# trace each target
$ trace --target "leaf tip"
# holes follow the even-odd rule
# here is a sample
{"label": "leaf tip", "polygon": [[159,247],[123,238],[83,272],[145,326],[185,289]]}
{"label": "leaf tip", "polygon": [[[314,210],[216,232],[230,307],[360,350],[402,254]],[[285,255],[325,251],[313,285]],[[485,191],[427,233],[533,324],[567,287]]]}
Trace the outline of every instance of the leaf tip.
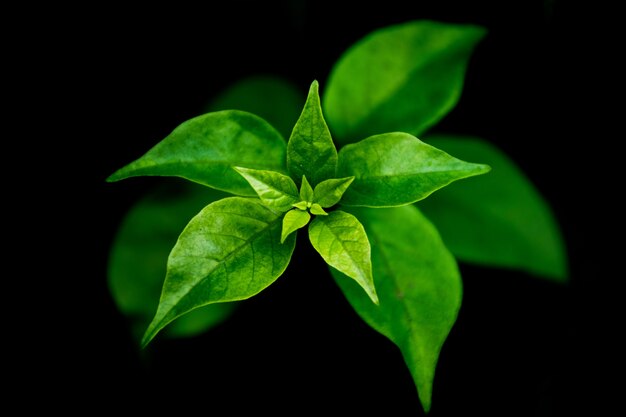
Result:
{"label": "leaf tip", "polygon": [[111,183],[116,182],[120,180],[126,178],[122,175],[121,174],[119,169],[112,174],[108,176],[105,180],[107,183]]}

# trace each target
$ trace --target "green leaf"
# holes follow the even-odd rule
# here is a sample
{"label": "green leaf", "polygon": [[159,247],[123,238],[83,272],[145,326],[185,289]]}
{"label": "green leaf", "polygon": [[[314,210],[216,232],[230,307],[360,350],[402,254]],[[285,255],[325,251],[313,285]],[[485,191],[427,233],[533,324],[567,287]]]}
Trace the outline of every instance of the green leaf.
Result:
{"label": "green leaf", "polygon": [[168,258],[167,273],[157,311],[142,340],[142,345],[146,346],[158,332],[174,319],[198,307],[213,303],[246,299],[258,293],[274,282],[286,269],[295,246],[295,240],[292,236],[280,244],[282,216],[264,205],[257,198],[229,197],[210,204],[199,212],[184,229]]}
{"label": "green leaf", "polygon": [[300,191],[300,198],[305,202],[309,203],[313,201],[314,195],[314,191],[307,179],[303,174]]}
{"label": "green leaf", "polygon": [[305,201],[300,201],[294,204],[293,203],[293,207],[295,207],[301,210],[306,211],[308,208],[308,203]]}
{"label": "green leaf", "polygon": [[492,171],[487,175],[469,179],[449,186],[418,204],[423,211],[437,226],[447,245],[459,260],[471,263],[524,270],[532,274],[552,279],[559,282],[566,282],[568,274],[568,263],[566,249],[558,222],[551,208],[535,186],[518,166],[498,148],[479,138],[458,136],[439,135],[429,138],[429,143],[464,158],[483,161],[492,166]]}
{"label": "green leaf", "polygon": [[405,205],[424,199],[435,191],[457,180],[485,173],[490,169],[488,165],[464,162],[406,133],[394,132],[370,137],[355,144],[346,145],[339,153],[338,176],[355,176],[354,180],[341,199],[341,204],[352,206],[385,207]]}
{"label": "green leaf", "polygon": [[486,33],[484,28],[473,25],[444,23],[425,20],[418,20],[385,27],[372,32],[351,46],[337,61],[331,70],[323,100],[323,109],[336,141],[341,144],[353,143],[365,137],[386,132],[402,131],[418,136],[439,121],[454,108],[462,92],[466,70],[472,53],[478,43]]}
{"label": "green leaf", "polygon": [[322,207],[327,208],[332,206],[338,203],[346,190],[355,178],[351,176],[352,177],[329,179],[321,182],[315,187],[313,200]]}
{"label": "green leaf", "polygon": [[[167,258],[180,233],[191,217],[210,202],[223,198],[226,194],[189,182],[164,183],[133,205],[125,215],[116,233],[109,253],[107,278],[110,293],[118,309],[128,319],[132,333],[139,342],[143,333],[150,322],[158,305],[159,298],[166,272]],[[207,330],[223,321],[231,315],[237,303],[210,304],[181,317],[165,329],[164,335],[168,337],[185,337],[192,336]]]}
{"label": "green leaf", "polygon": [[331,268],[334,278],[352,306],[361,318],[374,329],[388,338],[398,346],[415,383],[423,407],[428,413],[431,403],[434,376],[440,351],[457,317],[462,298],[462,284],[459,271],[454,258],[446,248],[433,225],[412,205],[383,209],[359,208],[348,208],[364,226],[371,243],[373,275],[376,288],[380,301],[379,306],[374,306],[355,283],[339,272]]}
{"label": "green leaf", "polygon": [[239,195],[254,196],[255,192],[243,177],[230,168],[234,166],[281,172],[285,172],[286,144],[280,134],[264,120],[253,114],[236,110],[229,110],[205,114],[188,120],[177,127],[173,132],[138,159],[115,172],[106,180],[110,182],[137,176],[178,176],[214,188]]}
{"label": "green leaf", "polygon": [[261,201],[269,207],[284,212],[292,209],[293,204],[299,201],[299,193],[296,185],[289,176],[273,171],[257,170],[238,167],[233,168],[244,177],[256,192]]}
{"label": "green leaf", "polygon": [[306,103],[298,120],[294,127],[287,146],[287,168],[294,181],[299,181],[304,174],[314,186],[324,180],[334,177],[337,163],[337,152],[322,113],[318,91],[318,82],[314,80],[310,87]]}
{"label": "green leaf", "polygon": [[307,225],[311,217],[307,211],[303,211],[299,209],[294,209],[287,212],[283,219],[283,225],[281,235],[281,243],[293,232]]}
{"label": "green leaf", "polygon": [[328,213],[317,203],[313,203],[310,208],[310,213],[316,215],[328,215]]}
{"label": "green leaf", "polygon": [[206,109],[207,112],[236,109],[252,113],[266,120],[280,132],[284,138],[288,138],[300,114],[301,104],[304,100],[304,96],[298,87],[291,82],[283,78],[269,75],[254,75],[240,80],[230,85],[214,98]]}
{"label": "green leaf", "polygon": [[323,217],[317,217],[309,224],[309,238],[313,246],[327,263],[348,276],[358,283],[373,303],[378,304],[378,299],[372,275],[370,255],[370,245],[365,230],[355,216],[343,211],[336,210]]}

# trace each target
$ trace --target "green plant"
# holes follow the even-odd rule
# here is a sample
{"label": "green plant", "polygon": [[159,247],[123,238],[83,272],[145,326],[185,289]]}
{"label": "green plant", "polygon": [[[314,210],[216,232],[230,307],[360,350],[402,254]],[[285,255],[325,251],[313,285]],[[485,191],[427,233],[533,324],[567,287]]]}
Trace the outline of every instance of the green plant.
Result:
{"label": "green plant", "polygon": [[[247,299],[268,287],[284,272],[292,258],[297,230],[307,227],[310,243],[330,267],[331,274],[360,318],[399,347],[413,378],[424,410],[430,410],[433,379],[439,352],[456,319],[463,293],[456,260],[515,268],[562,282],[566,277],[565,256],[558,230],[545,202],[515,165],[503,153],[479,138],[427,134],[458,102],[472,52],[486,32],[481,27],[416,21],[377,30],[350,48],[334,66],[320,100],[318,81],[311,83],[304,105],[286,82],[258,80],[236,86],[215,102],[211,111],[186,121],[143,156],[112,174],[109,182],[135,176],[176,176],[204,186],[200,192],[192,183],[166,205],[147,199],[130,214],[111,253],[111,288],[123,310],[132,314],[155,313],[141,339],[145,347],[161,330],[175,336],[195,334],[228,317],[236,301]],[[141,249],[156,257],[153,272],[131,271],[129,259],[137,256],[136,241],[128,237],[156,229],[181,230],[169,255],[160,301],[147,300],[143,289],[159,275],[169,242],[152,241]],[[279,98],[285,113],[271,114],[250,97],[265,97],[266,88]],[[147,278],[143,283],[129,276]],[[297,121],[289,123],[295,110]]]}

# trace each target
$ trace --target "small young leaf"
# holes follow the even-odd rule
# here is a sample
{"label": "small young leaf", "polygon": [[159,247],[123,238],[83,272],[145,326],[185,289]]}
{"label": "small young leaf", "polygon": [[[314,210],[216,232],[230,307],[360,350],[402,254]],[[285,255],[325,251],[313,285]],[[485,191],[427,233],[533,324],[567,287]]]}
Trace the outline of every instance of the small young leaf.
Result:
{"label": "small young leaf", "polygon": [[355,178],[352,176],[347,178],[329,179],[320,183],[315,187],[313,200],[322,207],[327,208],[332,206],[338,203],[346,190]]}
{"label": "small young leaf", "polygon": [[351,206],[388,207],[409,204],[425,198],[435,191],[457,180],[488,172],[490,168],[486,165],[466,162],[453,157],[448,154],[421,141],[408,133],[394,132],[370,137],[354,144],[346,145],[339,153],[338,176],[355,176],[354,180],[341,199],[341,204]]}
{"label": "small young leaf", "polygon": [[318,203],[313,203],[310,208],[310,213],[316,215],[327,215],[329,214],[325,211],[323,209]]}
{"label": "small young leaf", "polygon": [[307,179],[303,174],[300,191],[300,198],[305,202],[309,203],[313,201],[314,195],[314,191]]}
{"label": "small young leaf", "polygon": [[[165,182],[134,204],[125,215],[117,231],[109,253],[107,277],[109,289],[118,309],[128,319],[132,333],[138,344],[157,307],[166,272],[167,258],[181,231],[192,217],[207,204],[225,197],[224,193],[187,181]],[[237,306],[236,302],[211,304],[195,310],[174,321],[163,332],[165,337],[189,337],[205,331],[227,319]]]}
{"label": "small young leaf", "polygon": [[303,211],[298,209],[293,209],[286,213],[283,219],[283,225],[281,235],[281,243],[293,232],[307,225],[311,217],[307,211]]}
{"label": "small young leaf", "polygon": [[304,174],[314,186],[322,181],[335,176],[337,160],[337,152],[322,113],[318,91],[318,82],[314,80],[310,87],[307,99],[301,114],[293,130],[287,145],[287,167],[291,176],[295,181],[299,181]]}
{"label": "small young leaf", "polygon": [[161,329],[178,317],[201,306],[213,303],[246,299],[258,293],[274,282],[286,269],[295,246],[295,240],[292,235],[280,244],[282,216],[269,208],[256,198],[229,197],[210,204],[200,211],[186,226],[169,256],[165,281],[157,311],[142,340],[142,346],[147,345]]}
{"label": "small young leaf", "polygon": [[440,351],[457,317],[462,298],[462,284],[460,274],[454,258],[446,248],[433,225],[412,205],[382,209],[360,208],[348,208],[361,221],[371,241],[373,276],[380,302],[379,306],[374,306],[355,282],[331,267],[331,271],[337,283],[358,315],[375,330],[387,337],[398,346],[415,383],[422,406],[427,413],[430,409],[434,377]]}
{"label": "small young leaf", "polygon": [[231,169],[232,166],[238,166],[286,173],[285,160],[286,156],[286,144],[280,133],[264,120],[254,114],[235,110],[227,110],[201,115],[186,121],[177,127],[173,132],[138,159],[115,172],[106,180],[110,182],[137,176],[178,176],[220,190],[240,195],[249,196],[257,195],[243,177]]}
{"label": "small young leaf", "polygon": [[308,208],[308,203],[305,201],[300,201],[294,204],[293,203],[293,207],[295,207],[301,210],[306,211]]}
{"label": "small young leaf", "polygon": [[331,70],[323,100],[323,109],[337,142],[344,145],[375,134],[398,131],[402,131],[418,136],[435,124],[453,109],[461,95],[467,66],[476,46],[487,32],[480,26],[420,20],[384,27],[369,34],[356,43],[342,55]]}
{"label": "small young leaf", "polygon": [[423,212],[435,223],[446,244],[459,260],[472,263],[525,270],[531,274],[561,282],[567,281],[568,267],[566,248],[556,217],[548,203],[520,168],[498,148],[479,138],[459,136],[438,135],[428,139],[429,143],[464,158],[483,161],[492,167],[492,171],[487,175],[469,179],[449,186],[429,198],[418,203]]}
{"label": "small young leaf", "polygon": [[242,175],[254,189],[259,197],[267,206],[283,212],[292,209],[294,203],[298,202],[299,198],[297,186],[289,176],[277,172],[271,171],[249,169],[240,167],[233,168]]}
{"label": "small young leaf", "polygon": [[309,238],[313,246],[327,263],[356,281],[363,289],[373,303],[378,304],[378,299],[372,275],[371,262],[370,258],[371,254],[370,243],[362,225],[353,215],[343,211],[336,210],[325,216],[316,218],[309,224]]}

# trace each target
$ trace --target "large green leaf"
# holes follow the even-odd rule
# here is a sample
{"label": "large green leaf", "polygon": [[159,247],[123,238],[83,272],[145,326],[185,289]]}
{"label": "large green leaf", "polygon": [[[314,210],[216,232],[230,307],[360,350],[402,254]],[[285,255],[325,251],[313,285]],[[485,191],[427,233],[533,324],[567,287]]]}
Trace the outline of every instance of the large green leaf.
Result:
{"label": "large green leaf", "polygon": [[276,280],[286,269],[295,246],[294,234],[287,238],[284,243],[280,243],[282,223],[282,215],[270,209],[255,198],[229,197],[210,204],[200,211],[184,229],[168,258],[167,273],[157,311],[142,340],[144,346],[167,324],[178,317],[198,307],[213,303],[246,299],[260,292]]}
{"label": "large green leaf", "polygon": [[435,191],[457,180],[489,172],[489,166],[483,164],[471,163],[460,160],[406,133],[394,132],[370,137],[354,144],[346,145],[339,153],[338,176],[355,176],[354,180],[341,199],[342,205],[377,207],[388,207],[409,204],[425,198]]}
{"label": "large green leaf", "polygon": [[285,172],[286,144],[280,133],[264,120],[253,114],[236,110],[226,110],[202,115],[183,122],[169,135],[141,157],[115,172],[106,180],[115,181],[136,176],[178,176],[214,188],[240,195],[251,196],[256,194],[243,177],[230,168],[234,166]]}
{"label": "large green leaf", "polygon": [[[126,214],[115,236],[108,259],[108,283],[111,294],[120,312],[128,318],[132,332],[138,342],[152,318],[157,307],[161,290],[166,273],[167,258],[180,233],[190,219],[201,209],[209,203],[224,197],[224,193],[189,182],[164,183],[133,205]],[[168,337],[179,337],[192,336],[208,329],[229,317],[237,303],[220,303],[203,307],[181,317],[165,329],[164,335]]]}
{"label": "large green leaf", "polygon": [[363,208],[348,208],[364,226],[371,243],[373,275],[380,302],[378,306],[374,306],[355,282],[331,267],[333,276],[350,303],[361,318],[374,329],[388,338],[399,347],[416,386],[421,403],[426,411],[430,409],[434,376],[440,351],[457,317],[462,298],[462,283],[455,259],[445,246],[433,225],[413,205],[381,209]]}
{"label": "large green leaf", "polygon": [[543,276],[559,281],[567,281],[567,254],[558,222],[551,208],[535,186],[515,163],[498,148],[479,138],[470,137],[437,135],[428,139],[429,143],[463,158],[485,162],[492,167],[492,171],[487,175],[469,179],[449,186],[417,204],[437,226],[447,245],[459,260],[480,264],[521,269],[536,275]]}
{"label": "large green leaf", "polygon": [[343,211],[335,210],[326,216],[316,217],[309,226],[309,237],[312,245],[327,263],[351,278],[360,285],[372,302],[378,305],[378,299],[372,275],[370,245],[364,228],[352,214]]}
{"label": "large green leaf", "polygon": [[320,182],[335,176],[337,160],[337,152],[322,113],[318,91],[319,85],[317,81],[313,81],[310,87],[307,99],[298,121],[294,127],[287,146],[287,166],[290,174],[295,181],[300,181],[304,174],[313,187]]}
{"label": "large green leaf", "polygon": [[355,142],[365,137],[386,132],[403,131],[418,136],[445,116],[456,104],[461,94],[468,62],[475,47],[485,34],[485,28],[473,25],[444,23],[425,20],[419,20],[385,27],[370,33],[347,49],[331,70],[323,98],[323,108],[329,125],[338,144],[345,144]]}
{"label": "large green leaf", "polygon": [[229,86],[213,99],[206,110],[208,111],[229,110],[233,109],[246,111],[254,114],[266,120],[280,132],[284,138],[288,138],[300,114],[302,103],[304,99],[304,95],[300,89],[285,78],[268,75],[256,75],[244,78]]}

